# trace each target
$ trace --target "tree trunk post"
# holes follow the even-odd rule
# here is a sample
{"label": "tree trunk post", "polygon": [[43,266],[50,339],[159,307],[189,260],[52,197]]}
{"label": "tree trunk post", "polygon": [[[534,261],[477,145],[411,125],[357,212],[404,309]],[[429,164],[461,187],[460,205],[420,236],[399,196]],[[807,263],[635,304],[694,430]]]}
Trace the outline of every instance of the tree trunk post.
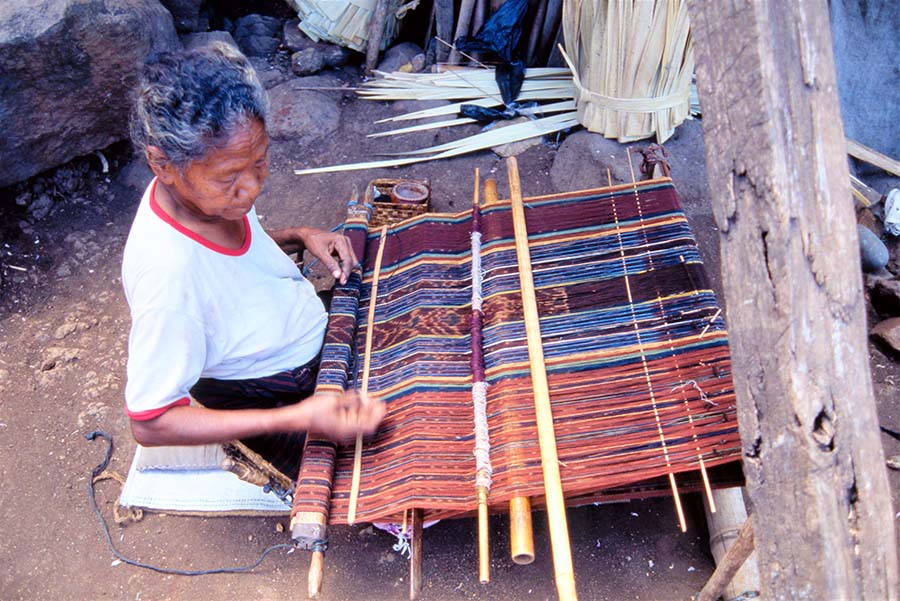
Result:
{"label": "tree trunk post", "polygon": [[868,362],[865,313],[858,246],[830,36],[828,4],[823,0],[784,2],[778,0],[690,0],[711,196],[722,249],[722,266],[747,487],[753,506],[762,599],[898,599],[896,536]]}

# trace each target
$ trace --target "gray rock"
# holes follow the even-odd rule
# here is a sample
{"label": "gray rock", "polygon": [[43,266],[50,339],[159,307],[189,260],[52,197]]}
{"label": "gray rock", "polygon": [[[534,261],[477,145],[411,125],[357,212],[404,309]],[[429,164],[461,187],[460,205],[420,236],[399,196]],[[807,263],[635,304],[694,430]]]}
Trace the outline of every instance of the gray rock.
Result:
{"label": "gray rock", "polygon": [[150,169],[144,157],[135,155],[131,162],[122,169],[117,178],[119,183],[137,192],[142,193],[153,178],[153,173]]}
{"label": "gray rock", "polygon": [[900,351],[900,317],[893,317],[880,322],[871,330],[871,335],[883,341],[896,351]]}
{"label": "gray rock", "polygon": [[29,205],[28,210],[29,213],[34,220],[39,221],[45,218],[51,212],[53,205],[53,200],[46,194],[41,194]]}
{"label": "gray rock", "polygon": [[291,74],[276,64],[270,64],[266,59],[259,57],[248,57],[251,63],[256,71],[262,85],[267,89],[271,88],[292,78]]}
{"label": "gray rock", "polygon": [[378,67],[378,71],[391,72],[397,71],[403,65],[411,62],[414,57],[423,52],[420,46],[410,42],[406,42],[395,45],[386,51],[382,60]]}
{"label": "gray rock", "polygon": [[182,43],[185,49],[193,49],[207,46],[214,42],[223,42],[237,49],[238,46],[231,34],[226,31],[211,31],[209,32],[190,33],[181,37]]}
{"label": "gray rock", "polygon": [[234,38],[241,50],[249,56],[265,56],[273,54],[281,44],[281,21],[276,18],[255,14],[251,14],[237,20],[234,32]]}
{"label": "gray rock", "polygon": [[[538,136],[522,140],[492,147],[492,151],[501,157],[508,157],[517,156],[532,147],[541,144],[542,140],[542,136]],[[499,121],[493,125],[493,129],[498,129],[521,123],[528,121],[527,117],[522,116],[506,121]]]}
{"label": "gray rock", "polygon": [[[677,188],[679,196],[689,213],[693,210],[708,212],[709,196],[705,162],[703,134],[701,120],[691,119],[683,122],[663,145],[669,155],[667,161],[671,170],[671,176]],[[650,144],[650,140],[639,142],[638,147],[645,147]],[[636,173],[637,178],[642,176]]]}
{"label": "gray rock", "polygon": [[307,48],[319,46],[319,44],[311,39],[299,29],[300,19],[294,19],[284,23],[282,35],[284,44],[290,51],[295,52],[303,50]]}
{"label": "gray rock", "polygon": [[331,134],[338,129],[340,118],[339,100],[330,95],[321,92],[298,89],[304,87],[314,87],[303,84],[304,80],[313,78],[303,78],[280,84],[269,90],[270,109],[267,129],[270,136],[276,140],[292,140],[305,142]]}
{"label": "gray rock", "polygon": [[866,287],[869,293],[869,298],[873,308],[881,315],[900,316],[900,280],[893,276],[887,277],[881,276],[877,274],[871,274],[866,276]]}
{"label": "gray rock", "polygon": [[857,225],[861,257],[862,269],[866,272],[873,272],[883,268],[886,266],[890,258],[888,250],[884,243],[869,229],[861,225]]}
{"label": "gray rock", "polygon": [[309,47],[294,53],[291,57],[291,67],[293,72],[300,76],[312,75],[322,70],[324,66],[323,54],[316,47]]}
{"label": "gray rock", "polygon": [[204,29],[203,25],[206,21],[201,18],[201,11],[203,0],[160,0],[161,4],[172,14],[175,26],[178,31],[183,33],[201,31]]}
{"label": "gray rock", "polygon": [[259,57],[272,55],[277,50],[280,45],[280,41],[278,39],[265,36],[248,35],[237,38],[239,47],[243,53],[249,56],[254,56]]}
{"label": "gray rock", "polygon": [[579,131],[567,137],[556,153],[550,172],[551,180],[555,189],[561,192],[593,188],[608,184],[607,169],[611,175],[613,184],[631,182],[631,175],[628,165],[626,147],[614,140],[604,138],[602,135],[585,131]]}
{"label": "gray rock", "polygon": [[352,55],[352,51],[346,48],[332,44],[321,44],[320,50],[325,68],[336,68],[345,65],[349,60]]}
{"label": "gray rock", "polygon": [[132,91],[144,61],[152,53],[180,48],[170,13],[156,0],[93,0],[89,5],[80,0],[46,0],[37,4],[23,0],[5,0],[0,6],[0,121],[8,135],[0,135],[0,187],[19,181],[125,138]]}

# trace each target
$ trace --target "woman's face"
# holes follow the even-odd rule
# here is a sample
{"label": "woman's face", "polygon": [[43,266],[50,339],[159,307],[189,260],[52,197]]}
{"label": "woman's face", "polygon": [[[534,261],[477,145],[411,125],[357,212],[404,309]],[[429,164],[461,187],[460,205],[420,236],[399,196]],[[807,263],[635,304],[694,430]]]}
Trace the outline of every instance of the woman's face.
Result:
{"label": "woman's face", "polygon": [[231,221],[242,219],[250,210],[261,191],[268,174],[268,162],[267,155],[269,140],[262,123],[255,119],[251,119],[234,131],[224,146],[212,150],[202,157],[193,161],[183,170],[169,169],[170,178],[161,178],[175,201],[198,217],[213,221],[221,219]]}

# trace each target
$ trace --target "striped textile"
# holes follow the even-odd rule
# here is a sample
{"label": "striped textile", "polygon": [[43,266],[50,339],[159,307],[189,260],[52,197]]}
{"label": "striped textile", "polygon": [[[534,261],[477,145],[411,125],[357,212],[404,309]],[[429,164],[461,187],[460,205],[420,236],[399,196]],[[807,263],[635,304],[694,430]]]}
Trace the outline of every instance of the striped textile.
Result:
{"label": "striped textile", "polygon": [[[695,472],[701,457],[709,469],[740,460],[740,449],[727,337],[694,240],[671,181],[655,180],[639,184],[533,198],[525,201],[534,278],[564,492],[570,502],[653,494],[668,473]],[[387,403],[389,411],[378,433],[364,444],[358,521],[399,520],[402,510],[421,507],[429,519],[472,513],[476,506],[470,334],[471,292],[471,211],[450,215],[426,215],[398,224],[388,234],[378,286],[369,390]],[[509,201],[482,206],[483,345],[493,480],[489,504],[502,510],[512,496],[528,495],[540,506],[543,486]],[[336,291],[317,390],[334,390],[354,383],[363,362],[353,358],[362,353],[377,235],[366,238],[366,264],[358,289],[349,284]],[[313,450],[309,442],[294,499],[294,522],[346,523],[354,448]],[[679,487],[697,488],[694,474],[678,477]],[[357,244],[362,244],[359,223],[349,229]]]}

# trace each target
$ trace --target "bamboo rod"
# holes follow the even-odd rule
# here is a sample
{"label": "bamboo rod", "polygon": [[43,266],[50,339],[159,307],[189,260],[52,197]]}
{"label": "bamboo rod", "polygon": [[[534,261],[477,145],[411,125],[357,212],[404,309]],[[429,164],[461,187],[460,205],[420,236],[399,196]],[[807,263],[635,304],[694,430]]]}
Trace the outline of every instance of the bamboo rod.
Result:
{"label": "bamboo rod", "polygon": [[871,164],[895,176],[900,177],[900,161],[898,161],[848,138],[847,139],[847,153],[851,156],[863,161]]}
{"label": "bamboo rod", "polygon": [[484,487],[480,487],[477,491],[478,501],[479,564],[479,581],[485,585],[490,582],[490,560],[489,537],[488,518],[487,491]]}
{"label": "bamboo rod", "polygon": [[[694,420],[684,385],[680,387],[685,411],[692,431],[692,436],[697,453],[698,465],[711,514],[716,512],[716,505],[702,453],[694,427]],[[654,162],[654,166],[650,174],[650,178],[667,176],[668,166],[664,161]],[[626,152],[633,185],[636,187],[635,171],[630,149],[626,148]],[[676,506],[679,516],[679,522],[683,532],[686,527],[680,503],[680,499],[676,497]],[[657,289],[656,301],[661,315],[665,315],[662,299]],[[683,381],[679,361],[675,358],[675,369],[679,380]],[[694,289],[697,289],[684,262],[684,258],[680,257]],[[709,321],[707,329],[718,316],[721,310],[718,310]],[[643,214],[638,203],[638,213],[641,225],[643,226]],[[669,344],[672,356],[677,357],[670,339]],[[654,270],[653,259],[649,258],[649,264],[650,270]],[[675,486],[674,476],[672,476],[671,482],[673,490],[677,493]],[[607,169],[610,186],[612,185],[611,172]],[[648,155],[642,153],[646,164]],[[706,330],[705,328],[698,337],[702,337]],[[645,235],[644,239],[645,244],[649,244]],[[661,172],[658,176],[657,169]]]}
{"label": "bamboo rod", "polygon": [[507,159],[507,165],[524,316],[532,379],[540,451],[556,584],[559,599],[564,601],[577,599],[574,571],[568,533],[564,501],[546,371],[541,340],[540,325],[533,280],[526,222],[516,159],[511,157]]}
{"label": "bamboo rod", "polygon": [[548,58],[560,27],[563,0],[549,0],[545,17],[542,25],[537,52],[537,60],[538,64],[545,64]]}
{"label": "bamboo rod", "polygon": [[850,177],[850,181],[853,195],[863,206],[868,207],[881,201],[885,197],[881,193],[872,188],[851,174]]}
{"label": "bamboo rod", "polygon": [[[368,383],[371,358],[371,353],[378,283],[387,231],[387,225],[384,225],[381,230],[378,250],[376,256],[369,304],[364,357],[364,366],[360,391],[361,396],[364,400],[368,392]],[[356,436],[354,462],[348,512],[348,522],[351,526],[355,523],[361,472],[361,460],[363,437],[362,432]]]}
{"label": "bamboo rod", "polygon": [[460,63],[460,53],[455,47],[456,40],[460,38],[468,35],[470,26],[475,8],[476,0],[462,0],[461,4],[454,37],[451,41],[454,46],[450,53],[448,62],[453,65]]}
{"label": "bamboo rod", "polygon": [[532,563],[535,557],[530,499],[526,495],[510,498],[509,505],[510,527],[510,551],[513,562],[520,565],[526,565]]}
{"label": "bamboo rod", "polygon": [[308,579],[308,598],[313,599],[317,599],[321,591],[323,577],[324,551],[313,551],[311,557]]}
{"label": "bamboo rod", "polygon": [[476,0],[476,5],[473,17],[471,29],[472,35],[475,36],[481,29],[487,18],[488,4],[488,0]]}
{"label": "bamboo rod", "polygon": [[[529,498],[525,496],[517,496],[511,498],[509,502],[510,534],[510,555],[514,563],[524,565],[532,563],[535,559],[531,513],[531,506]],[[497,181],[492,178],[485,180],[484,189],[485,203],[490,204],[498,202]]]}
{"label": "bamboo rod", "polygon": [[526,65],[534,65],[538,46],[539,45],[543,23],[547,10],[548,0],[538,0],[533,19],[532,25],[529,33],[526,57]]}
{"label": "bamboo rod", "polygon": [[[657,403],[643,345],[637,318],[634,312],[634,303],[631,291],[624,248],[622,244],[622,236],[619,223],[614,204],[613,211],[619,243],[620,256],[623,265],[624,279],[628,302],[631,309],[633,327],[639,350],[642,365],[663,454],[667,468],[671,468],[670,458]],[[686,532],[686,523],[680,497],[674,475],[670,470],[668,477],[672,492],[681,531]],[[633,163],[629,148],[626,148],[627,160],[629,167],[636,198],[638,193]]]}

